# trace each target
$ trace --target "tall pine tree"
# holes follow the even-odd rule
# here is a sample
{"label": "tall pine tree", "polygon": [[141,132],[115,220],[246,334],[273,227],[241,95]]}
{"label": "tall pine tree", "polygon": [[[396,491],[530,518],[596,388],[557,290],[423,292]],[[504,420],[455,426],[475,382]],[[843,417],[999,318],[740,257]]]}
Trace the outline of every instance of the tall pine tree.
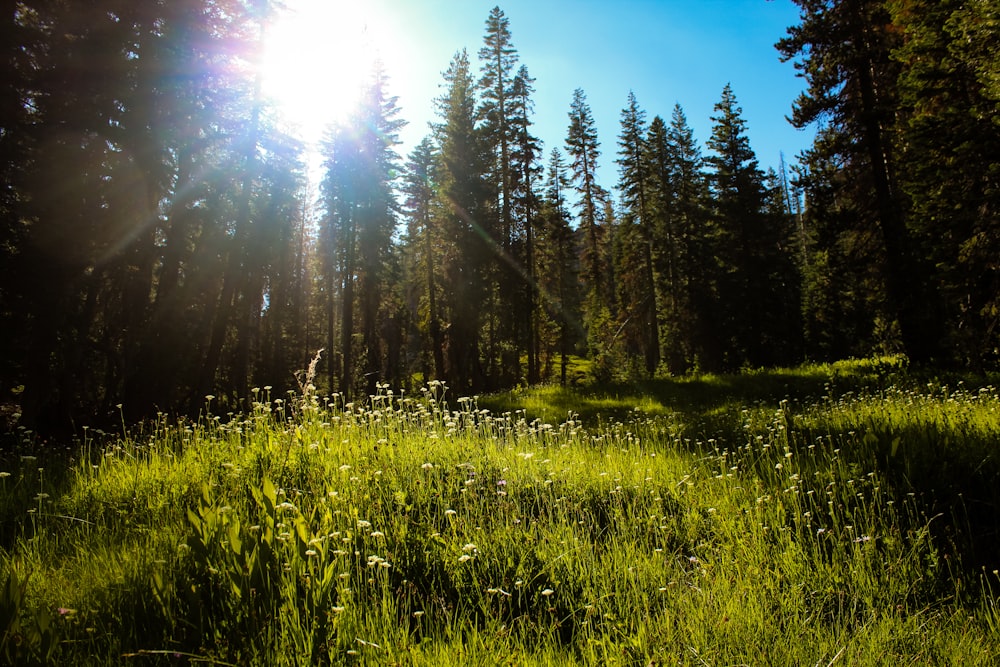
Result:
{"label": "tall pine tree", "polygon": [[785,293],[783,276],[790,261],[790,245],[784,221],[769,215],[768,194],[758,162],[749,144],[745,123],[731,87],[727,84],[715,109],[713,132],[707,146],[714,152],[708,158],[717,230],[717,255],[719,259],[718,290],[720,322],[725,332],[725,365],[732,369],[743,365],[762,366],[777,364],[789,334],[785,318],[777,316],[783,301],[796,296],[798,292]]}
{"label": "tall pine tree", "polygon": [[596,179],[597,161],[600,156],[600,146],[592,113],[583,90],[578,88],[574,92],[569,114],[570,123],[566,140],[566,147],[570,160],[571,185],[577,194],[577,227],[582,237],[581,270],[584,287],[584,315],[591,356],[598,361],[598,373],[605,378],[610,370],[606,367],[614,336],[613,311],[613,282],[610,277],[610,263],[607,256],[607,231],[603,221],[607,195]]}
{"label": "tall pine tree", "polygon": [[488,315],[484,308],[489,292],[487,269],[496,258],[496,244],[492,222],[495,218],[495,208],[489,180],[491,153],[476,124],[475,88],[467,54],[464,50],[456,54],[444,76],[447,90],[436,102],[440,122],[433,127],[440,152],[439,199],[444,255],[442,265],[445,306],[448,318],[446,341],[449,381],[458,391],[472,391],[485,386],[485,375],[481,356],[482,326]]}
{"label": "tall pine tree", "polygon": [[646,143],[647,128],[645,120],[645,112],[640,109],[634,93],[629,92],[627,105],[621,112],[621,130],[618,142],[619,187],[623,205],[628,214],[630,234],[623,238],[622,249],[626,258],[636,259],[629,286],[622,291],[624,327],[633,321],[639,330],[638,342],[641,347],[647,374],[652,377],[660,363],[660,336],[658,323],[659,301],[657,292],[654,265],[654,222],[652,212],[650,168]]}
{"label": "tall pine tree", "polygon": [[899,65],[890,56],[899,43],[899,33],[893,25],[884,0],[838,0],[834,1],[794,0],[801,10],[802,24],[791,27],[777,46],[783,60],[796,60],[795,65],[808,85],[793,105],[792,123],[800,128],[821,120],[826,129],[813,147],[815,158],[835,160],[850,176],[840,181],[844,196],[852,200],[862,223],[876,233],[881,246],[880,268],[887,303],[897,324],[903,349],[913,361],[927,361],[940,353],[940,319],[936,313],[938,300],[926,263],[920,261],[906,218],[906,207],[898,182],[899,162],[892,129],[897,100]]}

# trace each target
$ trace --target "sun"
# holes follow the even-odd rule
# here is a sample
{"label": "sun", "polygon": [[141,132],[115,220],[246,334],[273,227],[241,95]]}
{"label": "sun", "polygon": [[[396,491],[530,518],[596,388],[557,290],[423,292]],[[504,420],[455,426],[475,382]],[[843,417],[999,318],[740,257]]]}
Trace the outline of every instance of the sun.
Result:
{"label": "sun", "polygon": [[369,3],[358,0],[288,0],[267,29],[260,61],[263,93],[275,104],[282,117],[307,141],[316,142],[329,124],[344,119],[354,107],[376,61],[385,59],[385,46],[392,43],[384,34],[385,26]]}

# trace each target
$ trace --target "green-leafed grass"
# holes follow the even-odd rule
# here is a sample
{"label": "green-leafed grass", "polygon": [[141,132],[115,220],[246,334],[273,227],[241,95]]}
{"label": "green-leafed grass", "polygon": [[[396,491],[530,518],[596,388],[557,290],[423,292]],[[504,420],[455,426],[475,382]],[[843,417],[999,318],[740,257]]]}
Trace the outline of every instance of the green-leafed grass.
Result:
{"label": "green-leafed grass", "polygon": [[742,406],[764,403],[775,404],[788,396],[810,401],[831,393],[840,394],[851,391],[890,386],[894,380],[913,382],[915,377],[907,374],[902,358],[888,358],[847,360],[830,364],[813,364],[796,368],[746,372],[736,375],[702,374],[666,379],[581,385],[571,382],[565,387],[554,384],[523,388],[482,398],[479,403],[496,413],[521,409],[531,418],[560,421],[572,412],[590,426],[598,420],[621,420],[637,409],[646,414],[660,416],[681,412],[687,417],[726,413]]}
{"label": "green-leafed grass", "polygon": [[728,376],[701,376],[610,387],[539,387],[477,400],[452,396],[436,382],[417,397],[381,394],[363,405],[308,397],[279,401],[260,394],[251,414],[229,419],[212,416],[174,424],[162,419],[122,438],[86,432],[69,452],[12,453],[2,462],[0,484],[0,662],[85,664],[656,665],[994,664],[1000,657],[996,592],[1000,590],[1000,464],[1000,397],[994,386],[928,384],[891,359]]}

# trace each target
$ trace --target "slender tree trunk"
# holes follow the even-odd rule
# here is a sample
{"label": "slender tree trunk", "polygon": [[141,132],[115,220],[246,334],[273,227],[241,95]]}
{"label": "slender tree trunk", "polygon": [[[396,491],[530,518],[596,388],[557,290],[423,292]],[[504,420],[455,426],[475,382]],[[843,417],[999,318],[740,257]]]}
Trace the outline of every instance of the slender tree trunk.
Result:
{"label": "slender tree trunk", "polygon": [[[334,296],[335,286],[335,277],[332,266],[328,266],[325,272],[326,292],[325,296],[326,312],[326,348],[329,352],[327,362],[327,380],[329,392],[333,392],[338,387],[337,372],[337,366],[334,352],[335,348],[336,312]],[[327,260],[331,265],[333,261]]]}
{"label": "slender tree trunk", "polygon": [[[215,310],[209,347],[203,362],[198,383],[199,390],[192,398],[194,411],[201,405],[204,395],[212,391],[220,361],[226,335],[230,326],[237,293],[240,272],[244,267],[244,261],[251,217],[251,204],[253,185],[257,175],[257,159],[256,154],[260,138],[260,120],[262,100],[262,76],[258,73],[255,82],[249,130],[245,143],[242,165],[244,170],[237,212],[235,233],[231,245],[221,293]],[[245,384],[246,380],[244,376],[242,382],[236,377],[237,383]],[[246,368],[241,372],[245,376]]]}
{"label": "slender tree trunk", "polygon": [[882,124],[874,66],[868,55],[872,49],[869,39],[867,25],[857,1],[853,0],[851,5],[864,52],[859,59],[857,74],[862,107],[861,113],[862,129],[871,168],[877,215],[886,254],[886,286],[890,302],[895,309],[903,345],[907,355],[912,361],[925,362],[932,358],[938,347],[935,324],[927,315],[927,296],[920,293],[924,288],[923,276],[918,275],[902,213],[895,195],[892,168],[891,147]]}
{"label": "slender tree trunk", "polygon": [[353,395],[354,375],[353,345],[354,313],[354,289],[355,285],[354,266],[355,243],[353,229],[353,211],[350,220],[346,222],[349,227],[345,236],[345,258],[341,277],[342,281],[341,330],[342,372],[340,386],[340,391],[346,398]]}
{"label": "slender tree trunk", "polygon": [[563,261],[567,255],[566,240],[561,234],[558,244],[559,269],[560,303],[560,371],[561,385],[566,387],[567,381],[570,325],[568,307],[569,291],[565,273],[566,267]]}
{"label": "slender tree trunk", "polygon": [[[293,328],[294,340],[302,346],[298,351],[298,355],[293,354],[291,358],[299,360],[299,364],[295,369],[304,369],[308,367],[311,344],[310,306],[312,293],[308,259],[310,246],[307,231],[307,211],[305,202],[302,203],[301,218],[297,234],[293,290],[295,295]],[[332,353],[333,347],[327,347],[327,365],[330,365],[329,358]],[[327,389],[332,392],[332,383]]]}
{"label": "slender tree trunk", "polygon": [[526,207],[525,221],[526,241],[527,296],[526,315],[526,322],[528,341],[527,359],[528,365],[528,384],[535,384],[539,383],[539,374],[538,351],[539,345],[537,323],[537,293],[535,261],[533,218],[530,201],[531,193],[531,185],[529,169],[526,167],[526,188],[529,200]]}
{"label": "slender tree trunk", "polygon": [[[658,316],[658,304],[653,257],[653,247],[654,237],[651,216],[647,216],[647,209],[645,189],[645,175],[640,166],[638,177],[638,201],[643,243],[644,279],[648,293],[647,302],[644,306],[646,310],[646,332],[647,336],[645,360],[647,372],[651,378],[655,373],[660,360]],[[636,154],[636,161],[640,162],[641,158],[637,147]]]}
{"label": "slender tree trunk", "polygon": [[425,250],[427,261],[426,285],[428,293],[429,322],[434,365],[434,377],[439,380],[445,378],[445,364],[443,340],[437,302],[435,282],[435,272],[433,240],[431,235],[430,214],[424,210]]}

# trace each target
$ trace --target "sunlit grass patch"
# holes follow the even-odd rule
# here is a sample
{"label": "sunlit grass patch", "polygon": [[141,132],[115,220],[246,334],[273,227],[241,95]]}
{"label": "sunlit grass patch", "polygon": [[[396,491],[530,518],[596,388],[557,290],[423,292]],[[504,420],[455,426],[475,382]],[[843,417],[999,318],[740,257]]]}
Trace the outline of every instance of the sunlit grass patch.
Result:
{"label": "sunlit grass patch", "polygon": [[[203,660],[233,664],[648,664],[652,663],[853,664],[951,660],[970,665],[997,659],[996,562],[988,548],[998,501],[991,453],[1000,427],[997,390],[878,385],[878,373],[861,364],[863,378],[816,368],[734,377],[699,377],[572,391],[548,386],[490,399],[453,397],[438,383],[411,397],[384,388],[365,403],[310,395],[274,400],[261,391],[250,413],[216,418],[209,405],[200,421],[150,424],[124,438],[109,438],[63,461],[10,460],[0,481],[5,528],[0,573],[14,584],[0,601],[10,630],[0,651],[21,661]],[[484,404],[502,400],[508,409],[486,411]]]}

